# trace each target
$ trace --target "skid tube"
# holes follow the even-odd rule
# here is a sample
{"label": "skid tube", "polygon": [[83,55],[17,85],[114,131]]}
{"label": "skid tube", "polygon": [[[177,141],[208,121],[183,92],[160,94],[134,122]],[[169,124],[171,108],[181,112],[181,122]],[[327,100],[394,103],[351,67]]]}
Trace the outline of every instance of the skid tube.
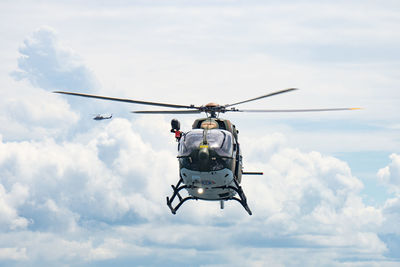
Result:
{"label": "skid tube", "polygon": [[[192,200],[197,200],[197,198],[191,196],[183,198],[182,197],[179,193],[182,189],[185,189],[189,187],[186,185],[182,185],[181,187],[181,182],[182,184],[183,180],[181,177],[176,186],[172,185],[171,186],[174,192],[170,199],[168,196],[166,197],[167,205],[170,209],[173,215],[174,214],[175,215],[177,210],[178,210],[181,205],[188,200],[194,199]],[[179,199],[179,203],[174,207],[172,207],[172,203],[174,200],[177,195]]]}
{"label": "skid tube", "polygon": [[[170,199],[168,196],[166,197],[167,205],[170,209],[173,215],[174,214],[175,215],[177,210],[181,207],[182,204],[188,200],[198,200],[199,198],[191,196],[190,196],[183,198],[180,194],[179,192],[184,189],[191,188],[198,188],[194,186],[180,185],[183,183],[183,179],[180,176],[180,180],[178,182],[176,186],[172,185],[171,186],[173,190],[173,194]],[[235,179],[234,180],[236,187],[232,186],[226,186],[214,187],[224,189],[228,188],[233,190],[238,194],[239,198],[235,197],[231,197],[222,199],[219,200],[223,201],[230,200],[235,200],[239,202],[248,213],[249,215],[253,215],[247,203],[247,199],[244,193],[242,188]],[[178,197],[179,201],[179,202],[174,208],[172,205],[173,200],[174,202],[175,197]]]}

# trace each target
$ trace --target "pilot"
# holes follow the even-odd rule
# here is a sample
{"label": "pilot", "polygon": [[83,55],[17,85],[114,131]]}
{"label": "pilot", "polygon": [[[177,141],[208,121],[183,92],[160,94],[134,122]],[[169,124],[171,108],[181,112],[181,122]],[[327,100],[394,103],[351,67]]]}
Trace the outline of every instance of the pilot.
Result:
{"label": "pilot", "polygon": [[218,128],[218,123],[216,121],[212,120],[206,120],[202,122],[200,128],[209,130],[210,129],[218,129],[219,127]]}

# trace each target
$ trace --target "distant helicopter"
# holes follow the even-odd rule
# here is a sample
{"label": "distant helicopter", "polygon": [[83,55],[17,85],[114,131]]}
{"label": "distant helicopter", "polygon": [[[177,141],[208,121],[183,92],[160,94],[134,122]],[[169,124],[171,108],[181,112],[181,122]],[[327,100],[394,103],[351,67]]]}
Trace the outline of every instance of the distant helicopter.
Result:
{"label": "distant helicopter", "polygon": [[106,115],[97,114],[94,118],[93,116],[93,120],[104,120],[111,119],[113,115],[112,114],[108,116]]}
{"label": "distant helicopter", "polygon": [[[241,148],[238,141],[238,130],[229,120],[219,118],[219,113],[234,112],[304,112],[354,110],[359,108],[300,109],[238,109],[234,106],[292,91],[298,88],[290,88],[270,93],[265,95],[231,104],[221,105],[214,103],[210,103],[201,106],[189,105],[180,105],[101,96],[70,92],[54,91],[54,93],[107,100],[163,107],[178,108],[178,110],[138,111],[132,111],[132,113],[143,114],[195,114],[205,112],[207,117],[195,120],[190,131],[184,132],[180,131],[180,122],[174,118],[171,122],[171,132],[175,134],[178,145],[178,155],[180,179],[176,185],[171,185],[173,190],[172,196],[165,199],[173,215],[186,200],[201,200],[220,201],[220,209],[224,209],[224,201],[234,200],[240,203],[250,216],[252,213],[247,203],[247,199],[241,186],[242,175],[262,175],[262,172],[247,172],[243,171]],[[190,196],[182,197],[180,193],[184,188]],[[178,196],[178,203],[173,207],[173,202]]]}

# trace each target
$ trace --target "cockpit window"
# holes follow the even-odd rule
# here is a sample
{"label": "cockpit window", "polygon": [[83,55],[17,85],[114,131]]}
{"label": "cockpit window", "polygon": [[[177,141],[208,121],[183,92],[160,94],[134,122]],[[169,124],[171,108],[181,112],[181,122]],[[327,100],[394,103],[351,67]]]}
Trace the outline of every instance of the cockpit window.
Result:
{"label": "cockpit window", "polygon": [[[207,130],[207,134],[206,138],[210,149],[214,150],[219,156],[226,157],[232,157],[233,151],[233,144],[232,146],[233,139],[231,133],[227,131],[219,129],[210,129],[212,130]],[[189,156],[192,151],[199,148],[200,145],[203,141],[203,129],[194,129],[183,136],[180,141],[179,150],[179,156]]]}

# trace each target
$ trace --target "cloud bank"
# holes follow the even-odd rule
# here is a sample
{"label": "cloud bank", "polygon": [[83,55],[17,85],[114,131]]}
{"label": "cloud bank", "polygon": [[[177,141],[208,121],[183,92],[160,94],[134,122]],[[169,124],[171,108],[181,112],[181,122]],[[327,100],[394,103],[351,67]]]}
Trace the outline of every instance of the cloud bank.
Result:
{"label": "cloud bank", "polygon": [[[0,175],[1,179],[0,204],[1,229],[3,238],[0,245],[9,249],[3,251],[3,258],[17,262],[46,263],[80,263],[93,264],[108,260],[136,263],[145,260],[149,265],[171,260],[170,254],[179,252],[182,262],[189,261],[195,257],[207,265],[213,263],[248,264],[257,266],[260,262],[270,261],[279,264],[293,264],[299,256],[306,263],[324,262],[328,264],[336,264],[357,257],[360,261],[385,260],[383,256],[389,249],[379,235],[384,221],[394,222],[387,212],[391,209],[396,210],[396,203],[388,203],[383,210],[364,204],[360,195],[362,184],[351,172],[347,164],[337,159],[314,152],[305,153],[287,146],[272,136],[269,143],[263,142],[258,151],[248,151],[249,154],[266,152],[266,159],[246,163],[250,167],[264,170],[265,175],[262,179],[244,178],[243,186],[254,214],[250,218],[237,203],[228,202],[224,211],[219,210],[218,202],[189,202],[173,217],[164,203],[164,197],[170,193],[169,183],[176,182],[177,164],[172,151],[155,149],[135,132],[132,122],[124,119],[116,119],[68,142],[59,142],[49,139],[38,142],[0,142]],[[179,259],[170,261],[172,266],[179,263]],[[50,256],[46,252],[51,246],[53,251]],[[312,260],[303,255],[312,255]],[[242,251],[236,255],[233,251]],[[250,142],[243,140],[243,145]]]}

